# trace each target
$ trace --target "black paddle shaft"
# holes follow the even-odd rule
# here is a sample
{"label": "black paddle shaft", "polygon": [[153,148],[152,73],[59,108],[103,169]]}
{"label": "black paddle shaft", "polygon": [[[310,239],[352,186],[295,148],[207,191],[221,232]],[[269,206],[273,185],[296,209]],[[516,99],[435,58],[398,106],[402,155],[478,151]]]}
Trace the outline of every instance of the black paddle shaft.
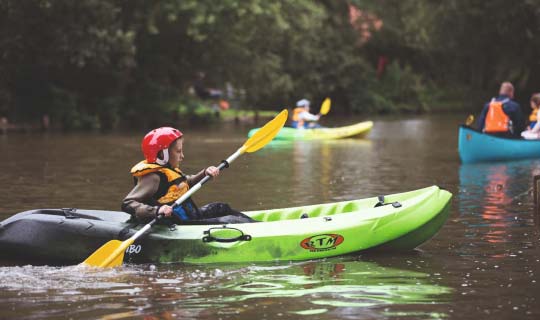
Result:
{"label": "black paddle shaft", "polygon": [[[222,160],[220,164],[216,167],[221,171],[229,167],[229,162],[226,160]],[[212,177],[213,176],[206,175],[199,183],[202,185],[209,181]]]}

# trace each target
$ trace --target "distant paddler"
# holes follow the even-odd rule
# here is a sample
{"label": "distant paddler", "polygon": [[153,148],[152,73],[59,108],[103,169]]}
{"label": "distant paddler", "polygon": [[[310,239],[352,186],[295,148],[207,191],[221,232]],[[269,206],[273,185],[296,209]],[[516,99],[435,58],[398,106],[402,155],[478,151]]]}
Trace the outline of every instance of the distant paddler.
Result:
{"label": "distant paddler", "polygon": [[519,137],[525,126],[525,118],[519,104],[514,100],[514,86],[509,82],[503,82],[500,87],[499,94],[498,96],[493,98],[485,104],[478,120],[478,129],[483,132],[502,137],[508,137],[512,138]]}
{"label": "distant paddler", "polygon": [[298,129],[315,128],[321,128],[323,127],[319,124],[317,122],[322,114],[321,113],[315,114],[310,114],[310,101],[306,99],[302,99],[296,102],[296,107],[292,113],[292,119],[291,126]]}

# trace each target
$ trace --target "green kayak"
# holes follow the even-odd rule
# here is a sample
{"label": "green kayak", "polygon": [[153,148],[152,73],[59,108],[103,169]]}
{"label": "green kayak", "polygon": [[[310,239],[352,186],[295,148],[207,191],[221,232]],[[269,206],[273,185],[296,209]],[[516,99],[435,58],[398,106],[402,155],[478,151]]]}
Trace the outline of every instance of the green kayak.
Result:
{"label": "green kayak", "polygon": [[[126,250],[124,261],[130,263],[171,262],[204,263],[283,261],[316,259],[349,254],[370,250],[411,250],[431,239],[447,220],[452,194],[436,186],[432,186],[414,191],[365,199],[289,208],[244,212],[261,223],[218,225],[190,225],[174,226],[156,225]],[[0,223],[0,248],[5,256],[17,256],[30,263],[61,264],[81,262],[102,245],[112,239],[125,240],[143,226],[129,222],[129,215],[121,212],[94,210],[64,209],[39,209],[19,213]]]}
{"label": "green kayak", "polygon": [[[274,140],[324,140],[350,138],[361,138],[366,136],[371,130],[373,126],[373,121],[365,121],[352,125],[340,127],[332,128],[299,129],[288,127],[283,127],[275,137]],[[256,128],[249,131],[248,136],[250,137],[260,129]]]}

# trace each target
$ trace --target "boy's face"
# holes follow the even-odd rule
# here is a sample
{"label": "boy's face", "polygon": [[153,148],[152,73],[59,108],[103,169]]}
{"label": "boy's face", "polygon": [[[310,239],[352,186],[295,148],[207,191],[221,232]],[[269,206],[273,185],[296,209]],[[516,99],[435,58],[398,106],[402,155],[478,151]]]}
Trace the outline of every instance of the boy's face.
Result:
{"label": "boy's face", "polygon": [[183,138],[179,138],[173,145],[173,146],[169,148],[169,163],[173,169],[179,166],[181,162],[184,158],[183,149]]}

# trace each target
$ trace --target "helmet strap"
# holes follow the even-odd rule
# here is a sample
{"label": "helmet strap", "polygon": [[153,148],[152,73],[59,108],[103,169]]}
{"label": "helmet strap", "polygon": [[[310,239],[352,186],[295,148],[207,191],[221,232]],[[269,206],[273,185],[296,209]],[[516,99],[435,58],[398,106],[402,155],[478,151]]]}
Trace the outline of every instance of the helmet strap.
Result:
{"label": "helmet strap", "polygon": [[163,155],[163,159],[160,159],[159,156],[156,160],[156,163],[163,166],[164,165],[166,165],[168,163],[169,157],[168,149],[163,149],[162,151]]}

